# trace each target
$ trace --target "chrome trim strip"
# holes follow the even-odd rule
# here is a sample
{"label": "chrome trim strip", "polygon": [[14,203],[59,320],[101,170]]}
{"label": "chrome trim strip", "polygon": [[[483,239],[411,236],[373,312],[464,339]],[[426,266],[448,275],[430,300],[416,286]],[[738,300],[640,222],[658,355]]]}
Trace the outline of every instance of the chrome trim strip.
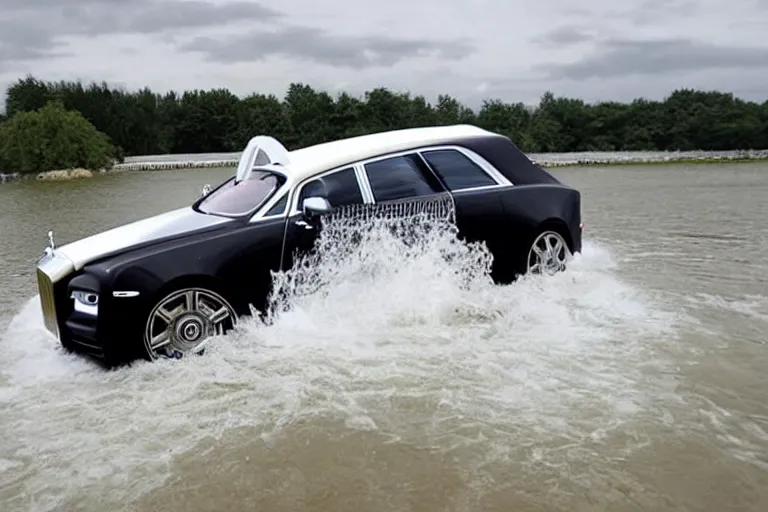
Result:
{"label": "chrome trim strip", "polygon": [[495,181],[497,185],[485,185],[477,187],[469,187],[454,191],[448,190],[448,193],[461,191],[478,190],[514,186],[514,184],[484,158],[470,149],[450,144],[438,144],[440,145],[416,147],[406,150],[380,155],[348,164],[306,177],[300,182],[295,184],[289,192],[292,196],[289,202],[291,207],[287,209],[287,215],[292,216],[299,213],[298,200],[300,188],[310,181],[348,168],[353,167],[358,178],[358,182],[365,202],[375,203],[375,201],[365,167],[368,163],[395,157],[414,154],[418,155],[427,165],[432,170],[422,153],[431,151],[444,150],[456,150],[468,158],[485,172]]}
{"label": "chrome trim strip", "polygon": [[494,189],[499,189],[504,188],[511,187],[514,185],[500,185],[489,185],[473,187],[469,187],[452,190],[450,191],[452,194],[471,191],[478,191]]}
{"label": "chrome trim strip", "polygon": [[[412,154],[418,154],[431,170],[431,167],[422,153],[433,151],[446,150],[454,150],[459,152],[468,158],[485,172],[500,186],[509,185],[514,184],[509,180],[491,164],[481,156],[470,149],[454,145],[439,145],[435,146],[428,146],[417,148],[411,150],[380,156],[359,162],[364,166],[370,163],[390,158]],[[462,190],[468,190],[476,188],[492,187],[485,185],[481,187],[471,187]]]}
{"label": "chrome trim strip", "polygon": [[267,202],[252,215],[248,222],[251,223],[257,222],[261,220],[278,218],[287,216],[288,208],[288,203],[282,214],[271,215],[267,216],[266,214],[285,196],[291,194],[291,186],[293,183],[290,177],[286,176],[286,182],[277,190]]}
{"label": "chrome trim strip", "polygon": [[437,174],[422,153],[441,150],[454,150],[462,154],[468,158],[474,163],[493,180],[497,183],[494,185],[486,185],[475,187],[470,187],[454,190],[444,190],[450,194],[461,191],[469,191],[498,188],[512,186],[514,184],[481,156],[473,151],[463,147],[452,145],[440,145],[438,146],[430,146],[379,156],[356,163],[359,166],[363,168],[366,181],[373,197],[372,190],[365,171],[365,165],[379,161],[413,154],[417,155],[426,166],[433,174]]}
{"label": "chrome trim strip", "polygon": [[375,203],[375,200],[369,180],[364,168],[361,164],[355,164],[354,166],[355,172],[357,176],[359,186],[361,190],[364,201],[364,203],[371,204]]}
{"label": "chrome trim strip", "polygon": [[[443,145],[417,149],[419,154],[432,151],[445,150],[456,150],[471,160],[484,171],[501,186],[508,185],[515,185],[509,180],[499,171],[483,157],[473,151],[463,147],[450,145]],[[485,185],[480,187],[471,187],[460,190],[471,190],[485,188],[491,188],[492,186]],[[422,156],[422,158],[427,159]]]}
{"label": "chrome trim strip", "polygon": [[140,295],[140,292],[136,291],[113,291],[112,296],[118,298],[129,298],[136,297]]}

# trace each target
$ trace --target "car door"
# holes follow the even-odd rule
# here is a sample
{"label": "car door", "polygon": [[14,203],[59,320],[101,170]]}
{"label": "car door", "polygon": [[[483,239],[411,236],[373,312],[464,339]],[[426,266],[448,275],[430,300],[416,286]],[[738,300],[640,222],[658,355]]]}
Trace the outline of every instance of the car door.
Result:
{"label": "car door", "polygon": [[515,229],[506,218],[501,198],[502,191],[512,184],[499,181],[503,178],[494,177],[464,152],[454,148],[437,148],[421,151],[421,155],[433,171],[450,192],[454,199],[458,232],[459,237],[467,242],[483,242],[494,256],[493,276],[504,281],[509,279],[502,274],[506,267],[502,263],[514,253]]}
{"label": "car door", "polygon": [[314,247],[322,227],[320,218],[307,218],[304,214],[302,206],[305,199],[312,197],[319,197],[327,200],[333,210],[346,206],[365,203],[363,191],[356,168],[351,165],[341,169],[330,171],[299,186],[295,194],[291,199],[291,207],[286,220],[284,241],[282,255],[282,269],[287,270],[292,268],[297,258],[308,254]]}

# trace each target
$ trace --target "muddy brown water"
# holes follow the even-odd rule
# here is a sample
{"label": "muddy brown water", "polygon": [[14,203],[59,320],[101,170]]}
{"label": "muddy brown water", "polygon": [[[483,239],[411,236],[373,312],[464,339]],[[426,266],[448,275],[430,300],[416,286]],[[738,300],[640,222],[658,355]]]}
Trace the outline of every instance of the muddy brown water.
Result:
{"label": "muddy brown water", "polygon": [[468,289],[454,282],[452,269],[472,274],[472,255],[461,253],[450,265],[438,258],[448,239],[440,236],[397,266],[398,246],[373,236],[365,253],[378,271],[358,273],[362,262],[340,262],[325,293],[296,298],[295,307],[270,326],[249,323],[198,358],[137,365],[108,373],[61,351],[43,332],[34,283],[33,266],[53,228],[60,243],[188,203],[196,197],[202,184],[223,179],[232,170],[218,169],[113,174],[75,183],[13,183],[0,185],[0,511],[83,510],[316,510],[353,511],[460,510],[765,511],[768,501],[768,164],[733,165],[600,167],[557,169],[554,173],[583,191],[585,247],[566,273],[551,279],[529,279],[504,288],[488,285],[479,275]]}

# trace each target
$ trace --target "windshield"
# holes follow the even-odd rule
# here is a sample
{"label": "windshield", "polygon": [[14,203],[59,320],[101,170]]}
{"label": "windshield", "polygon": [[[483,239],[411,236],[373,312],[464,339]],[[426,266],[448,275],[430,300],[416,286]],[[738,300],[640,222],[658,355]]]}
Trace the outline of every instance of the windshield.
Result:
{"label": "windshield", "polygon": [[237,183],[233,179],[207,196],[198,206],[201,212],[215,215],[230,216],[241,216],[254,211],[266,202],[284,182],[284,177],[269,171],[254,169],[246,179]]}

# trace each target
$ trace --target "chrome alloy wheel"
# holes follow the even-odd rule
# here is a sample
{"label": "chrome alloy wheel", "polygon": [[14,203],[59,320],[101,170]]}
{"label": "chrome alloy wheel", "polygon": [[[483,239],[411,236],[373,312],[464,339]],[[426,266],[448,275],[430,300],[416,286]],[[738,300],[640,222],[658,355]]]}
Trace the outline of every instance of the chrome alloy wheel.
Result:
{"label": "chrome alloy wheel", "polygon": [[187,288],[172,293],[160,301],[149,314],[145,330],[144,341],[148,355],[153,359],[160,357],[180,358],[189,353],[199,353],[213,336],[224,333],[236,325],[237,317],[233,308],[224,298],[212,291],[200,288]]}
{"label": "chrome alloy wheel", "polygon": [[567,243],[559,233],[552,231],[545,231],[537,236],[529,251],[527,263],[528,271],[530,273],[553,275],[561,271],[565,270],[566,263],[571,256]]}

